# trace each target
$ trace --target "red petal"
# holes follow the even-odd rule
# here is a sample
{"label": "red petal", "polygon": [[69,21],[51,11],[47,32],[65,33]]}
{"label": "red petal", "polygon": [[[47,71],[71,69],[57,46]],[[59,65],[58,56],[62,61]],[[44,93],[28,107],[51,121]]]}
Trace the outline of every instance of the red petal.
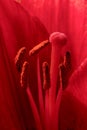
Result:
{"label": "red petal", "polygon": [[64,130],[68,129],[73,130],[86,130],[87,128],[87,58],[81,65],[73,74],[70,80],[70,82],[68,88],[64,91],[61,103],[60,110],[60,114],[59,119],[60,117],[60,123],[59,121],[60,125],[60,130]]}

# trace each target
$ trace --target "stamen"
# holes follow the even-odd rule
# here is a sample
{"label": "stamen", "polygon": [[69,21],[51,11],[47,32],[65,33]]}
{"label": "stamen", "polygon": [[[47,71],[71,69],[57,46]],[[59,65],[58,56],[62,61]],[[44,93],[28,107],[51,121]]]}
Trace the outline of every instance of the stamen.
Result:
{"label": "stamen", "polygon": [[29,56],[30,56],[37,53],[43,48],[50,43],[48,42],[50,41],[46,40],[42,42],[37,45],[32,49],[29,51]]}
{"label": "stamen", "polygon": [[15,58],[15,64],[18,71],[19,72],[21,72],[23,61],[23,59],[26,53],[26,47],[22,47],[18,52]]}
{"label": "stamen", "polygon": [[49,89],[50,85],[50,77],[49,66],[47,62],[44,62],[42,66],[43,74],[43,89]]}
{"label": "stamen", "polygon": [[[39,97],[39,108],[40,108],[40,116],[41,116],[41,121],[44,128],[44,124],[45,124],[45,114],[44,114],[44,100],[43,100],[42,84],[41,84],[41,76],[40,76],[40,61],[39,61],[39,56],[37,56],[37,79],[38,79],[38,97]],[[44,129],[45,129],[45,128]]]}
{"label": "stamen", "polygon": [[22,67],[22,70],[20,80],[21,87],[26,87],[27,86],[28,76],[28,71],[29,63],[26,61],[25,61]]}
{"label": "stamen", "polygon": [[37,130],[42,130],[42,125],[40,119],[39,113],[37,109],[37,107],[34,100],[32,96],[32,93],[31,93],[28,81],[28,74],[29,70],[28,72],[29,68],[28,70],[29,64],[27,61],[25,61],[22,67],[22,70],[20,79],[20,83],[22,87],[26,88],[26,91],[28,96],[29,102],[31,106],[34,117],[36,125]]}
{"label": "stamen", "polygon": [[50,75],[49,64],[47,62],[43,62],[42,66],[43,76],[43,88],[45,91],[45,119],[46,125],[46,129],[49,130],[50,126],[49,128],[49,95],[50,81]]}

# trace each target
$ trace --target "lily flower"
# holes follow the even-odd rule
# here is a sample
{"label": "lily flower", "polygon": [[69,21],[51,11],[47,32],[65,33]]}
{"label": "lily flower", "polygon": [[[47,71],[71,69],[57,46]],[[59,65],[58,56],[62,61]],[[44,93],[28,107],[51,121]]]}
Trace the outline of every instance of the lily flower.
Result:
{"label": "lily flower", "polygon": [[[42,23],[35,17],[31,16],[23,6],[17,1],[13,2],[9,0],[5,1],[6,0],[1,0],[0,7],[0,12],[2,19],[0,22],[1,25],[0,30],[1,37],[0,42],[1,46],[0,51],[0,71],[2,75],[0,78],[0,97],[1,95],[0,102],[1,105],[0,110],[0,128],[4,130],[10,129],[13,130],[24,130],[28,129],[33,130],[31,129],[44,130],[80,130],[87,129],[87,121],[86,117],[87,111],[86,105],[87,105],[86,87],[87,81],[86,71],[87,67],[87,60],[86,58],[78,68],[74,71],[73,66],[74,62],[72,60],[73,56],[70,50],[63,51],[66,46],[68,39],[64,33],[56,32],[50,35],[48,39],[48,34]],[[15,61],[16,67],[13,65],[13,60],[15,56]],[[47,47],[51,48],[51,55],[50,55],[50,51]],[[35,45],[40,42],[42,42],[38,45]],[[52,58],[49,62],[50,56]],[[18,72],[14,69],[17,68]],[[29,55],[27,54],[29,50]],[[37,71],[37,76],[36,74]],[[21,83],[21,88],[20,86]]]}
{"label": "lily flower", "polygon": [[[22,72],[20,73],[21,85],[26,90],[26,94],[28,95],[29,102],[31,105],[32,110],[36,125],[36,129],[39,130],[66,130],[80,130],[87,129],[86,122],[86,115],[84,114],[87,114],[86,110],[87,98],[86,93],[87,93],[86,89],[87,79],[86,71],[87,67],[87,59],[85,59],[78,69],[74,71],[72,71],[72,57],[68,49],[67,52],[66,50],[63,60],[61,60],[62,56],[62,52],[67,43],[67,38],[65,34],[59,32],[55,32],[50,35],[49,39],[42,42],[37,45],[32,49],[29,52],[29,59],[32,57],[36,55],[37,61],[37,76],[38,88],[37,86],[38,91],[39,109],[38,106],[37,106],[30,89],[29,82],[29,72],[28,74],[29,68],[29,60],[27,62],[26,60],[22,62]],[[42,70],[43,75],[41,75],[40,60],[39,61],[40,51],[48,45],[51,44],[51,57],[50,68],[46,60],[44,63],[43,61]],[[20,54],[18,55],[21,55],[21,51],[22,49],[19,50]]]}

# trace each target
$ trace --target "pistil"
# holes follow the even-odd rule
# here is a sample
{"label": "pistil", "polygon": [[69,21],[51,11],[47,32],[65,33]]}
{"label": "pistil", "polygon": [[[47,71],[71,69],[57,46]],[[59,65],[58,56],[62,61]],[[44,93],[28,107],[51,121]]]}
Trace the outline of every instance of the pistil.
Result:
{"label": "pistil", "polygon": [[50,116],[52,114],[52,110],[56,100],[56,96],[57,84],[58,70],[58,68],[60,60],[62,50],[66,44],[67,39],[65,34],[59,32],[55,32],[51,34],[49,40],[51,44],[52,48],[51,55],[51,60],[50,75],[51,82],[50,95]]}

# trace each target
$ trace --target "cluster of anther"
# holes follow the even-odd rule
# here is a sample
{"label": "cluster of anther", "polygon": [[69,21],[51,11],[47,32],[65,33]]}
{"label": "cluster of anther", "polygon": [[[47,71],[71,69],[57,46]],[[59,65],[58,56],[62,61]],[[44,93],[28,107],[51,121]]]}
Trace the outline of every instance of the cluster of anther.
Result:
{"label": "cluster of anther", "polygon": [[[19,50],[15,58],[15,62],[18,72],[20,72],[20,82],[22,87],[25,87],[27,88],[27,92],[32,109],[36,123],[36,126],[37,130],[44,130],[42,129],[49,130],[58,130],[58,123],[57,125],[58,118],[57,114],[59,109],[56,107],[59,107],[60,106],[56,104],[59,104],[61,98],[59,97],[59,93],[62,92],[61,90],[59,90],[60,92],[56,92],[57,90],[57,86],[58,76],[59,74],[60,82],[60,89],[62,86],[62,90],[64,90],[66,87],[67,86],[70,75],[71,67],[71,58],[70,53],[68,50],[65,55],[63,63],[60,64],[61,51],[66,44],[67,39],[65,34],[58,32],[54,32],[56,33],[51,34],[49,38],[49,40],[46,40],[42,42],[37,45],[32,49],[29,52],[29,56],[31,56],[35,54],[39,54],[39,53],[42,49],[43,48],[49,44],[51,44],[51,64],[49,68],[49,64],[46,62],[45,61],[42,65],[43,79],[43,88],[42,85],[41,81],[40,70],[39,55],[37,55],[37,66],[38,84],[38,91],[40,112],[39,112],[34,100],[31,93],[29,88],[28,78],[28,74],[29,65],[28,61],[25,60],[26,50],[26,48],[24,47]],[[43,98],[43,89],[45,90],[45,94]],[[53,111],[55,111],[56,115],[56,118],[55,116]],[[45,103],[44,101],[45,98]]]}
{"label": "cluster of anther", "polygon": [[[28,68],[29,64],[27,60],[26,62],[26,51],[27,53],[26,47],[22,47],[17,53],[17,54],[15,58],[15,63],[17,70],[17,71],[21,73],[20,76],[20,83],[22,87],[27,85],[27,80],[28,72]],[[33,54],[37,54],[39,51],[40,50],[47,45],[48,45],[49,41],[47,40],[44,41],[40,43],[39,44],[29,51],[29,56],[32,56]]]}

